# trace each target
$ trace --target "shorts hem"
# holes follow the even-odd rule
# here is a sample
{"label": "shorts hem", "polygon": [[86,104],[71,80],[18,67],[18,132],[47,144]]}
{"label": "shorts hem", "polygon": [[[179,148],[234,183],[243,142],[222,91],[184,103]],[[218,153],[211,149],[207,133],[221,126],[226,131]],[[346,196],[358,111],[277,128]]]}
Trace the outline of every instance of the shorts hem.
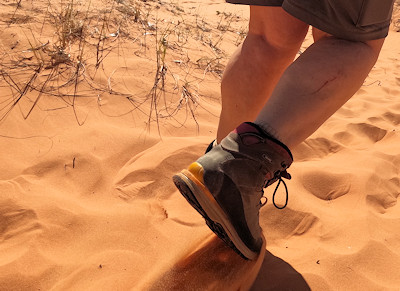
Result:
{"label": "shorts hem", "polygon": [[382,27],[376,27],[374,30],[364,31],[361,28],[354,26],[354,30],[347,30],[342,27],[332,25],[332,23],[328,23],[325,18],[323,19],[318,15],[313,14],[306,10],[301,7],[294,5],[289,1],[285,1],[282,6],[284,10],[293,16],[306,23],[320,30],[330,34],[338,38],[354,41],[365,41],[378,39],[385,38],[388,34],[390,22],[378,24]]}
{"label": "shorts hem", "polygon": [[[246,5],[262,6],[281,7],[282,5],[282,0],[273,1],[259,0],[251,1],[251,3],[250,4],[248,0],[226,0],[226,2],[231,4]],[[268,2],[270,3],[265,3]]]}

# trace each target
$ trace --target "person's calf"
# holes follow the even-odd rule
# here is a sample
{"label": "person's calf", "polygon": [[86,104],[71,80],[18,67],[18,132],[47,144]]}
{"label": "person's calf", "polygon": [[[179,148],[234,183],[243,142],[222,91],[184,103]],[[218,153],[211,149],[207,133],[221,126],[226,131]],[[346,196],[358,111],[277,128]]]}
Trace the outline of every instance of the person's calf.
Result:
{"label": "person's calf", "polygon": [[284,71],[295,57],[303,41],[309,26],[285,12],[282,8],[272,7],[251,6],[249,32],[244,42],[232,56],[225,70],[221,85],[222,109],[216,140],[221,141],[227,134],[241,123],[255,118],[270,96],[276,84]]}

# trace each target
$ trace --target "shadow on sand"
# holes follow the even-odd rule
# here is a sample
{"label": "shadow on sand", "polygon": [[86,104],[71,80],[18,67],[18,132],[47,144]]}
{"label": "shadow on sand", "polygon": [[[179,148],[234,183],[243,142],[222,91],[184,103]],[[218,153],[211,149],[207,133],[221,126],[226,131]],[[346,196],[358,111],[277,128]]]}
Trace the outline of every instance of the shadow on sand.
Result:
{"label": "shadow on sand", "polygon": [[311,290],[309,286],[301,274],[296,271],[292,266],[283,260],[275,256],[267,250],[263,262],[260,269],[256,279],[250,290],[253,291],[287,291],[291,290],[300,291],[306,291]]}
{"label": "shadow on sand", "polygon": [[182,258],[173,265],[172,268],[162,274],[154,279],[149,290],[219,290],[301,290],[311,290],[302,276],[287,263],[265,250],[265,239],[263,250],[257,259],[253,261],[244,260],[214,235],[213,235],[192,252]]}

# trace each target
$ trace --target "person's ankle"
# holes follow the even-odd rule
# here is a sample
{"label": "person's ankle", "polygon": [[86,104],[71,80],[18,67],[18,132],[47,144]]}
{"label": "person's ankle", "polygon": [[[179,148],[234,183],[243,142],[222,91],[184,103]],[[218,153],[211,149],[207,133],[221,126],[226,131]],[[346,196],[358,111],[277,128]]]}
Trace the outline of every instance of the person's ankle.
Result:
{"label": "person's ankle", "polygon": [[278,140],[278,141],[282,142],[281,138],[277,131],[271,126],[268,123],[264,122],[254,122],[254,124],[258,126],[263,132],[274,139]]}
{"label": "person's ankle", "polygon": [[266,128],[262,126],[266,124],[264,124],[249,122],[244,122],[246,123],[242,123],[239,127],[235,129],[235,131],[239,131],[243,130],[244,132],[249,130],[249,126],[255,130],[262,136],[267,138],[277,144],[281,147],[286,150],[292,161],[293,157],[291,151],[286,143],[280,139],[278,134],[273,134],[277,131],[274,131],[272,127],[269,126]]}

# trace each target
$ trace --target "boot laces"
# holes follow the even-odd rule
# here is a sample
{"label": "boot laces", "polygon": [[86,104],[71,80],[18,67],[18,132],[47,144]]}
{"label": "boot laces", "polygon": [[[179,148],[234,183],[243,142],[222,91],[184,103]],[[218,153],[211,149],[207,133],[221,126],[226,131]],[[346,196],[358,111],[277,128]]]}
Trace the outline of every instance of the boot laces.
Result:
{"label": "boot laces", "polygon": [[[291,175],[285,170],[283,171],[277,171],[275,174],[274,178],[271,179],[266,181],[263,188],[265,188],[272,184],[276,181],[278,180],[278,183],[273,193],[272,199],[273,203],[274,206],[278,209],[283,209],[287,206],[288,202],[288,190],[287,186],[285,182],[282,178],[288,179],[289,180],[291,179]],[[279,187],[281,183],[283,184],[285,188],[285,192],[286,196],[285,203],[283,206],[278,206],[275,201],[276,194]],[[263,195],[262,195],[261,199],[265,198],[264,199],[264,201],[260,201],[260,208],[264,206],[267,203],[268,199]],[[264,195],[264,190],[262,190],[262,192]]]}

